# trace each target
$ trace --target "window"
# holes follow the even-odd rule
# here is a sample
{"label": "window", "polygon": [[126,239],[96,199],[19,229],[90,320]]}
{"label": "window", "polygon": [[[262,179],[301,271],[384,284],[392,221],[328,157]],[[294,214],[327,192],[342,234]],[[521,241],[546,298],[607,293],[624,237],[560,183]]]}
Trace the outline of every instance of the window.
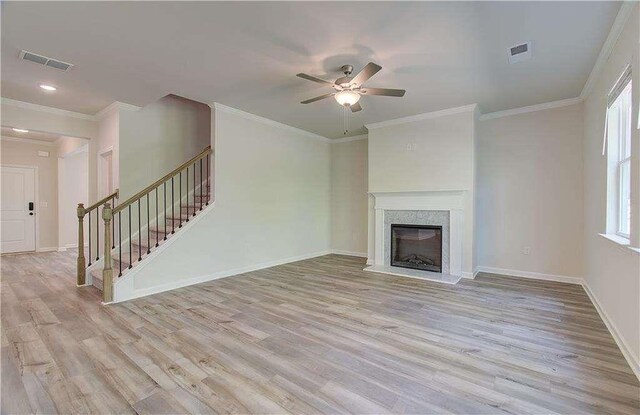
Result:
{"label": "window", "polygon": [[630,68],[627,69],[609,95],[607,114],[607,148],[608,172],[607,191],[608,195],[607,218],[607,234],[615,234],[628,240],[630,236],[631,186],[631,147],[632,101],[632,85]]}

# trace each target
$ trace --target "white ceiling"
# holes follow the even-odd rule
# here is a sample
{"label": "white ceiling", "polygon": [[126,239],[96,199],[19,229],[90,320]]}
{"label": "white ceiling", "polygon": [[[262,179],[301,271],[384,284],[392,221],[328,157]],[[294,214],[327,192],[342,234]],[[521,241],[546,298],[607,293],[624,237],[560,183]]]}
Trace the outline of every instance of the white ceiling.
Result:
{"label": "white ceiling", "polygon": [[[366,84],[372,87],[405,88],[405,98],[363,97],[363,111],[350,117],[351,136],[364,132],[364,124],[479,102],[485,113],[579,96],[620,6],[620,2],[356,2],[348,3],[314,2],[213,3],[205,2],[2,2],[2,96],[92,115],[116,100],[142,106],[171,93],[206,103],[217,102],[329,137],[342,137],[342,108],[330,99],[302,106],[299,101],[329,92],[329,88],[295,77],[299,71],[335,81],[340,66],[349,63],[358,69],[371,60],[384,68]],[[71,71],[63,72],[16,59],[21,48],[75,64]],[[506,48],[523,41],[533,41],[533,59],[510,66]],[[45,93],[37,87],[41,83],[51,83],[58,87],[57,93]]]}

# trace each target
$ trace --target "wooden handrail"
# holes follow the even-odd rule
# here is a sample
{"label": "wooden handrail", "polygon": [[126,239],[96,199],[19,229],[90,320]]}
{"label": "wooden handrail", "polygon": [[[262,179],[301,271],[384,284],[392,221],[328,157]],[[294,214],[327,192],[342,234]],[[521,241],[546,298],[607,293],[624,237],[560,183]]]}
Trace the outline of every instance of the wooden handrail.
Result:
{"label": "wooden handrail", "polygon": [[85,214],[97,208],[113,198],[118,198],[119,196],[119,189],[116,189],[113,193],[101,199],[97,202],[87,208],[85,208]]}
{"label": "wooden handrail", "polygon": [[116,207],[112,209],[112,214],[114,215],[141,198],[177,174],[188,166],[204,158],[212,152],[211,146],[207,146],[203,151],[191,159],[176,168],[161,178],[126,200],[126,201],[120,204]]}

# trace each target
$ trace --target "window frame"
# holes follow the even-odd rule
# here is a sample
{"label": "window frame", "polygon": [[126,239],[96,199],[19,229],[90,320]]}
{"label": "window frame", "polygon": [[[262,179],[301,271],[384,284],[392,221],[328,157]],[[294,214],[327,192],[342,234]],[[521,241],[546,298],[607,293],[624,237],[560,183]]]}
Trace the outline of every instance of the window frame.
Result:
{"label": "window frame", "polygon": [[[630,239],[631,224],[628,216],[630,207],[625,207],[624,196],[630,194],[631,188],[631,150],[630,146],[632,125],[632,81],[629,76],[623,84],[617,83],[613,90],[621,91],[613,100],[609,99],[610,103],[607,107],[607,135],[609,136],[607,150],[607,160],[609,169],[607,184],[607,233],[616,235],[626,240]],[[624,177],[625,165],[629,174],[626,184],[627,189],[622,189],[625,184]],[[626,215],[627,219],[626,228],[624,230],[623,219]],[[613,132],[616,137],[611,137]]]}

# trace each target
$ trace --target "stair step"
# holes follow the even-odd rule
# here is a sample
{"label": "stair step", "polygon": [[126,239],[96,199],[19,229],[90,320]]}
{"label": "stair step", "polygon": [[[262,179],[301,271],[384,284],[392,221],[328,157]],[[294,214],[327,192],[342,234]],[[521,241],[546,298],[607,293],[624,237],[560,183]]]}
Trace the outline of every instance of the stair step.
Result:
{"label": "stair step", "polygon": [[[101,290],[103,289],[103,281],[102,277],[103,269],[101,268],[97,268],[90,271],[93,278],[93,286]],[[115,257],[112,261],[112,266],[114,278],[118,277],[120,270],[120,263]],[[129,264],[127,260],[126,262],[123,254],[122,268],[123,272],[128,269]]]}

